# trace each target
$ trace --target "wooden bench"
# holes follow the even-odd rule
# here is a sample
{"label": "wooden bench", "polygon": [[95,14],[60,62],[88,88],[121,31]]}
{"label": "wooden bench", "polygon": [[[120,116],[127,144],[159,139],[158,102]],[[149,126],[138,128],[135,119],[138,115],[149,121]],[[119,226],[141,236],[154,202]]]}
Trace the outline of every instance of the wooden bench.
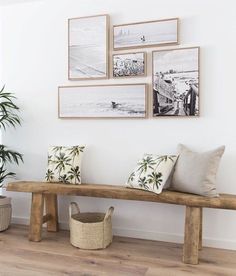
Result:
{"label": "wooden bench", "polygon": [[[28,192],[32,193],[32,200],[30,221],[29,236],[29,241],[40,241],[42,234],[42,225],[47,222],[47,230],[55,232],[59,230],[58,225],[58,218],[57,195],[71,195],[118,199],[143,201],[182,205],[186,206],[185,231],[183,251],[183,262],[190,264],[198,264],[198,252],[202,247],[202,208],[212,208],[236,210],[236,195],[222,194],[216,198],[209,198],[201,196],[165,190],[159,195],[145,191],[125,188],[120,186],[91,184],[72,185],[53,183],[25,181],[23,182],[15,182],[7,184],[7,191],[22,192]],[[46,205],[46,214],[43,216],[44,208],[44,200]]]}

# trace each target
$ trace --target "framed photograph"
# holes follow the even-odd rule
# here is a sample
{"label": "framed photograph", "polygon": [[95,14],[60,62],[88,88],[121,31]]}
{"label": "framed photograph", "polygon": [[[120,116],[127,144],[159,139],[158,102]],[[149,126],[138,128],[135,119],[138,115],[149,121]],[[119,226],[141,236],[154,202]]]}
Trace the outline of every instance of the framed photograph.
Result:
{"label": "framed photograph", "polygon": [[93,16],[77,18],[73,18],[68,20],[68,78],[71,80],[94,79],[101,79],[108,78],[108,55],[109,17],[108,15],[96,15],[98,16]]}
{"label": "framed photograph", "polygon": [[96,85],[86,86],[69,86],[59,87],[58,92],[58,114],[59,118],[145,118],[147,115],[147,99],[146,84],[123,84],[119,85]]}
{"label": "framed photograph", "polygon": [[117,25],[113,26],[113,50],[119,50],[131,48],[161,46],[174,44],[178,44],[178,24],[179,18],[173,18],[171,19],[160,20],[152,21],[140,22],[127,24]]}
{"label": "framed photograph", "polygon": [[138,52],[136,53],[116,54],[113,55],[112,58],[113,78],[131,77],[141,77],[146,75],[146,53],[144,52]]}
{"label": "framed photograph", "polygon": [[154,51],[153,54],[153,106],[153,116],[199,116],[199,72],[200,68],[199,63],[200,47],[193,47],[191,48],[184,48],[168,50]]}

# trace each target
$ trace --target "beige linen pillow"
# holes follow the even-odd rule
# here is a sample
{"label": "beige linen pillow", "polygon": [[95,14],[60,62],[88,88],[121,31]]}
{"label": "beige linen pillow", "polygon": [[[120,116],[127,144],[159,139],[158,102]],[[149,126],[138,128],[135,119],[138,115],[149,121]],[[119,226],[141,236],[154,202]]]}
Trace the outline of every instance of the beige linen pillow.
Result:
{"label": "beige linen pillow", "polygon": [[218,196],[216,189],[216,176],[220,160],[225,150],[225,146],[222,146],[214,150],[201,153],[197,153],[192,151],[183,145],[179,143],[178,148],[179,157],[177,162],[175,168],[172,181],[171,188],[173,190],[201,195],[203,196],[214,197]]}

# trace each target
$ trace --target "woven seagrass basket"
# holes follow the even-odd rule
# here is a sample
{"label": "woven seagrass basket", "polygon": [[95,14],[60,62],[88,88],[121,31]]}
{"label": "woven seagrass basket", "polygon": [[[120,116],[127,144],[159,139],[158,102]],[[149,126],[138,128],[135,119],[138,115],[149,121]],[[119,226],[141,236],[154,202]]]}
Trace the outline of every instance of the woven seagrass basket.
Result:
{"label": "woven seagrass basket", "polygon": [[11,219],[12,210],[11,206],[11,202],[10,198],[4,197],[0,197],[0,232],[5,230],[9,227]]}
{"label": "woven seagrass basket", "polygon": [[81,213],[78,206],[76,202],[72,202],[69,207],[70,225],[70,241],[72,245],[81,249],[103,249],[110,245],[112,241],[112,221],[111,217],[114,210],[111,206],[106,213]]}

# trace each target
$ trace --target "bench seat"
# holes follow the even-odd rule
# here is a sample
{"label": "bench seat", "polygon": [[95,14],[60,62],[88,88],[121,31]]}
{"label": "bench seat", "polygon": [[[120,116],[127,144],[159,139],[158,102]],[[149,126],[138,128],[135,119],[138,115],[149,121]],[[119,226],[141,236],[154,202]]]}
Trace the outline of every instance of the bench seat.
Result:
{"label": "bench seat", "polygon": [[195,195],[167,190],[165,190],[159,195],[147,191],[127,188],[123,186],[92,184],[71,185],[59,183],[37,182],[21,181],[23,182],[15,182],[7,184],[7,191],[27,192],[34,193],[54,194],[63,195],[72,195],[93,197],[118,199],[143,201],[154,202],[166,203],[170,204],[211,208],[227,209],[236,210],[236,196],[228,194],[220,194],[220,196],[212,198]]}
{"label": "bench seat", "polygon": [[[212,208],[236,210],[236,195],[224,194],[220,194],[219,197],[212,198],[166,190],[165,190],[159,195],[146,191],[134,189],[130,189],[122,186],[109,185],[91,184],[72,185],[59,183],[52,183],[32,181],[20,181],[7,184],[7,191],[22,192],[27,192],[32,193],[31,213],[29,235],[29,240],[34,241],[40,241],[42,237],[42,227],[43,223],[47,222],[47,231],[58,231],[58,218],[57,195],[72,195],[104,198],[143,201],[181,205],[186,206],[185,229],[183,256],[183,262],[191,264],[198,264],[198,252],[202,247],[202,208]],[[44,206],[44,200],[46,205],[46,214],[43,216]]]}

